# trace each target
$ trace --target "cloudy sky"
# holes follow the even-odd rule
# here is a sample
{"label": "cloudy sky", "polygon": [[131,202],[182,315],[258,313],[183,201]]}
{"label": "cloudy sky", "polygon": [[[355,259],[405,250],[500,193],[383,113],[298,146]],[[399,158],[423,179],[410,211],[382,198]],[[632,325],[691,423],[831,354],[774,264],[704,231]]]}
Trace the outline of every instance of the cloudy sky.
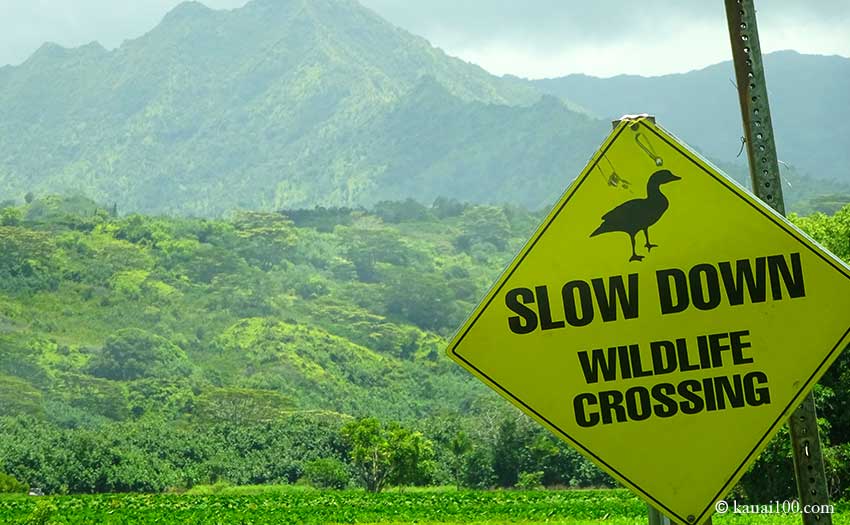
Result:
{"label": "cloudy sky", "polygon": [[[396,24],[426,38],[449,53],[475,63],[496,74],[508,73],[535,78],[581,73],[605,76],[626,73],[649,75],[688,71],[730,58],[722,0],[581,0],[360,0],[364,4]],[[73,47],[96,40],[111,49],[126,39],[135,38],[151,29],[179,0],[0,0],[0,64],[19,64],[46,40]],[[759,0],[763,50],[793,49],[806,53],[850,55],[850,0]],[[244,4],[246,0],[202,0],[212,8],[235,8]]]}

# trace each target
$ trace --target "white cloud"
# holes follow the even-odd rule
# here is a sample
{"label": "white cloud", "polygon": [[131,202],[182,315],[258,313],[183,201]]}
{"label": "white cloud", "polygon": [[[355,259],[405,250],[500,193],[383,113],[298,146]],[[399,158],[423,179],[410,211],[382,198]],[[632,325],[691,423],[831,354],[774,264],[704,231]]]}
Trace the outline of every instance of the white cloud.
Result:
{"label": "white cloud", "polygon": [[[68,47],[76,47],[96,40],[108,48],[118,47],[124,40],[138,37],[155,27],[168,11],[179,4],[182,0],[0,0],[0,64],[16,64],[22,62],[45,42],[52,42]],[[203,3],[213,8],[232,8],[244,5],[247,0],[203,0]]]}
{"label": "white cloud", "polygon": [[[651,75],[687,71],[729,59],[730,52],[722,3],[697,0],[646,0],[642,2],[553,0],[363,0],[360,1],[397,25],[421,35],[450,54],[478,64],[497,75],[507,73],[534,78],[558,76],[580,72],[604,77],[624,73]],[[96,40],[111,49],[152,29],[180,0],[0,0],[0,64],[21,62],[47,40],[72,48]],[[759,2],[763,51],[791,49],[806,53],[850,55],[850,3],[846,0],[821,0],[812,3],[795,0],[763,0]],[[246,4],[246,0],[201,0],[212,8],[233,8]]]}
{"label": "white cloud", "polygon": [[[626,73],[648,75],[684,72],[731,59],[723,2],[688,0],[645,0],[641,2],[624,2],[620,0],[602,0],[580,3],[575,0],[529,0],[522,2],[503,0],[429,0],[416,9],[408,0],[360,0],[395,23],[423,36],[449,53],[478,64],[494,74],[508,73],[533,78],[550,77],[578,73],[606,76]],[[850,55],[850,3],[846,0],[820,0],[814,3],[796,0],[758,0],[762,47],[765,52],[790,49],[805,53]]]}
{"label": "white cloud", "polygon": [[662,40],[615,40],[600,44],[579,44],[541,53],[536,47],[498,43],[488,44],[478,48],[456,50],[457,54],[464,59],[478,64],[494,74],[511,74],[531,78],[542,78],[577,73],[582,73],[605,77],[622,74],[658,75],[676,72],[685,72],[702,66],[727,60],[730,53],[727,34],[713,27],[698,25],[688,31],[670,36]]}

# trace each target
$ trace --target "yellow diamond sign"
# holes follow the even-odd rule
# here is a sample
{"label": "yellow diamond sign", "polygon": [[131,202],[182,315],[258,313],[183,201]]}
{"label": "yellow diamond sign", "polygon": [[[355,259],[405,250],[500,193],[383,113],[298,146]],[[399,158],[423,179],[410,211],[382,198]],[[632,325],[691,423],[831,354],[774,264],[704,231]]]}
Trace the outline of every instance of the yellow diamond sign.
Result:
{"label": "yellow diamond sign", "polygon": [[850,342],[850,268],[651,121],[642,119],[621,122],[452,340],[448,352],[453,359],[679,523],[700,523],[710,516],[715,502],[725,496],[825,370]]}

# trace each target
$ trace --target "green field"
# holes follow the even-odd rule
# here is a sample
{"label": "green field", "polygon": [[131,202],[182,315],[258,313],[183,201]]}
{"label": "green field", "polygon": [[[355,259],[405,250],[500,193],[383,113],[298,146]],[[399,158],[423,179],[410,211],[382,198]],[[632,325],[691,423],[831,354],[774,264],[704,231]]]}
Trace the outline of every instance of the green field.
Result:
{"label": "green field", "polygon": [[[421,491],[371,494],[360,491],[334,491],[261,489],[255,491],[243,490],[204,495],[111,495],[46,497],[42,498],[8,497],[0,498],[0,524],[61,525],[199,524],[208,525],[230,524],[247,525],[354,523],[452,523],[498,524],[509,523],[553,523],[574,525],[596,523],[622,525],[646,522],[646,505],[625,490],[549,491]],[[735,524],[800,523],[799,517],[791,515],[738,516],[726,515],[714,518],[714,523]],[[835,515],[835,524],[850,524],[850,512]]]}

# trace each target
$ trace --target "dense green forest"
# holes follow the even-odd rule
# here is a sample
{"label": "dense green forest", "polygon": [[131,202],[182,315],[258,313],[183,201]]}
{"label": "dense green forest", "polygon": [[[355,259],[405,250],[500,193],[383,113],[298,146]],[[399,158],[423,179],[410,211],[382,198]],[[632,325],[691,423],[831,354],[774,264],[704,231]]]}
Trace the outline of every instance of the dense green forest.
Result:
{"label": "dense green forest", "polygon": [[[184,490],[200,484],[302,483],[339,488],[359,484],[376,492],[389,485],[455,484],[468,487],[611,486],[612,480],[451,363],[443,353],[446,341],[543,217],[511,206],[473,206],[441,198],[428,207],[412,201],[379,203],[372,209],[320,208],[272,213],[240,212],[222,220],[119,215],[114,207],[101,207],[86,199],[28,195],[25,204],[0,206],[0,473],[0,490],[37,486],[50,493]],[[850,356],[843,356],[815,391],[822,411],[831,483],[836,495],[843,495],[850,483]],[[742,496],[774,498],[793,493],[787,436],[780,435],[737,489]],[[793,220],[840,257],[850,260],[850,205],[831,216],[819,214]]]}

